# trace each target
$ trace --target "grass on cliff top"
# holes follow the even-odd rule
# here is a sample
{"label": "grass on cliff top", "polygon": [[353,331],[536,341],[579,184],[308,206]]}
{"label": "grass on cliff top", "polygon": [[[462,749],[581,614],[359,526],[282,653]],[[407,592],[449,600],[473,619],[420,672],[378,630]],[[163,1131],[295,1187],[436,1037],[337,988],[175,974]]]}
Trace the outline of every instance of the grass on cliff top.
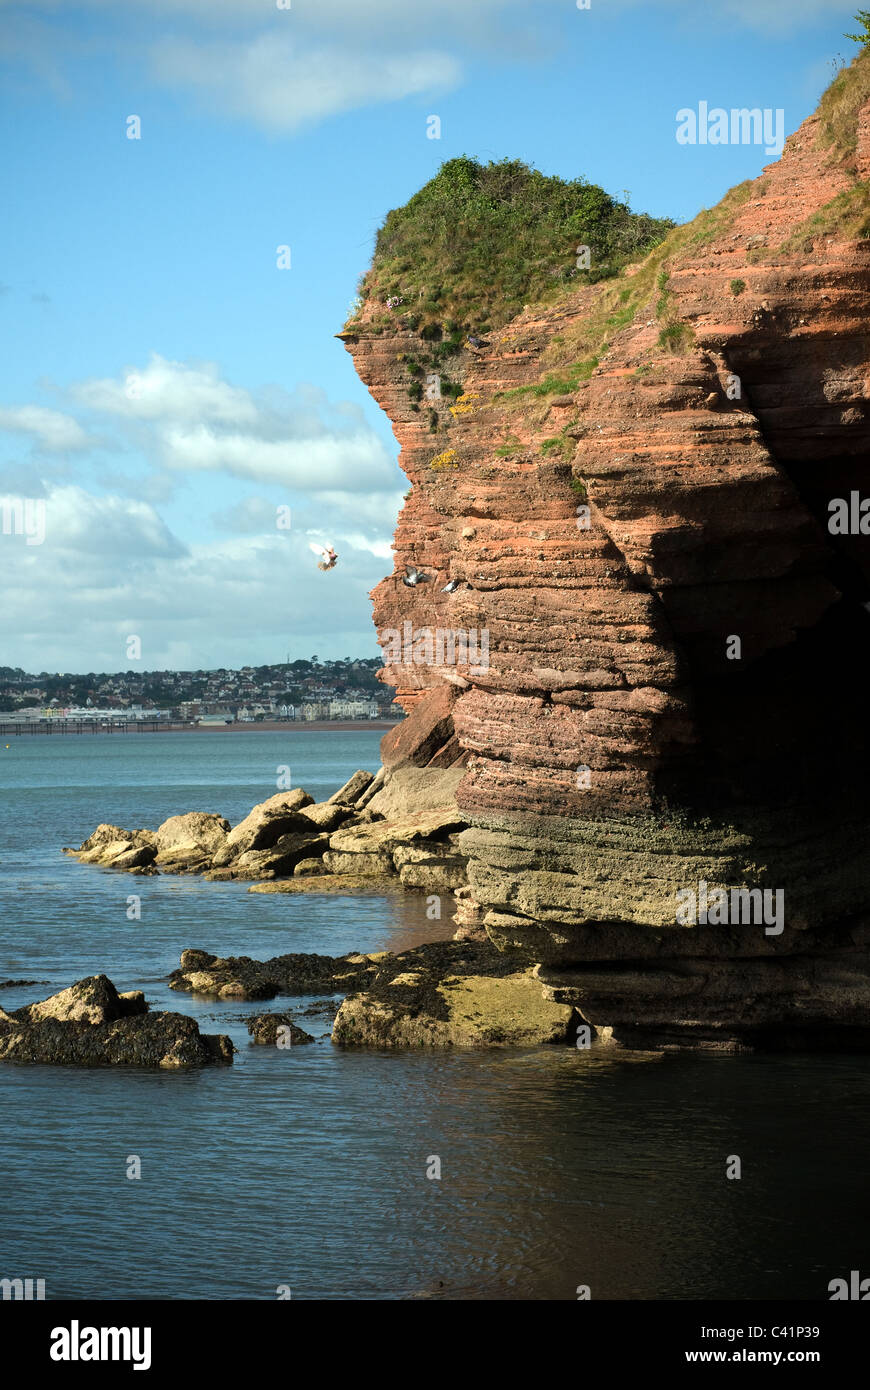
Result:
{"label": "grass on cliff top", "polygon": [[[468,333],[489,333],[509,322],[527,303],[545,302],[565,293],[566,284],[583,285],[615,276],[624,265],[649,251],[675,225],[673,221],[633,213],[627,204],[580,178],[568,181],[545,175],[518,160],[486,163],[464,156],[451,160],[403,207],[390,212],[378,234],[372,267],[360,284],[361,300],[376,298],[390,322],[400,319],[432,342],[448,341],[456,352]],[[590,247],[590,269],[577,268],[580,246]],[[395,296],[404,302],[393,312],[385,308],[385,301]]]}
{"label": "grass on cliff top", "polygon": [[870,49],[863,49],[848,67],[840,71],[823,94],[818,109],[820,121],[819,141],[822,145],[831,149],[848,166],[853,168],[858,136],[858,120],[860,109],[870,98]]}
{"label": "grass on cliff top", "polygon": [[703,210],[690,222],[673,228],[659,244],[648,253],[642,265],[630,275],[602,286],[599,300],[584,319],[564,331],[544,355],[545,368],[539,382],[497,393],[496,399],[504,401],[562,394],[575,390],[580,382],[589,378],[617,334],[630,324],[642,308],[661,323],[658,347],[670,352],[687,352],[694,340],[692,329],[675,316],[671,296],[668,291],[669,267],[677,257],[709,243],[725,233],[754,191],[763,194],[764,188],[757,181],[747,180],[730,189],[715,207]]}

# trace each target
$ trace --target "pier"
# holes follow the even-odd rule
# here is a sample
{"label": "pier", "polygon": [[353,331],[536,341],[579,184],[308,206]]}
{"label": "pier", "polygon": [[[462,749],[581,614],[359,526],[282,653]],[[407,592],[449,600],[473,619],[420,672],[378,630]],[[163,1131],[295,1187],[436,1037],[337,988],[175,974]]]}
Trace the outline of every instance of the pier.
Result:
{"label": "pier", "polygon": [[0,737],[28,735],[85,734],[144,732],[176,732],[193,727],[190,723],[173,723],[157,720],[131,720],[121,719],[106,721],[53,718],[35,720],[0,720]]}

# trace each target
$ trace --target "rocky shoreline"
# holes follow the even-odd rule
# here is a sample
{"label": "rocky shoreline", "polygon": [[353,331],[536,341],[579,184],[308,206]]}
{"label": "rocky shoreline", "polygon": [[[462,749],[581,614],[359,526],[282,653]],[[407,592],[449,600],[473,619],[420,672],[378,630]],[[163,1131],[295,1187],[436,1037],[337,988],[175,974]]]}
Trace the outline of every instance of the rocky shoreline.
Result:
{"label": "rocky shoreline", "polygon": [[[301,788],[283,790],[257,806],[234,827],[217,813],[193,812],[171,817],[155,830],[101,825],[77,848],[63,851],[83,863],[134,875],[199,874],[212,881],[252,881],[250,892],[421,892],[432,902],[446,891],[455,899],[457,929],[453,940],[427,943],[403,952],[349,953],[339,957],[288,953],[262,962],[245,956],[222,958],[200,949],[186,949],[169,980],[171,989],[205,998],[251,1001],[298,995],[340,995],[331,1040],[344,1047],[409,1048],[573,1045],[582,1019],[575,1007],[548,997],[535,973],[535,962],[526,952],[497,950],[468,909],[465,864],[456,841],[466,826],[453,798],[462,769],[425,770],[403,767],[374,774],[360,769],[328,800],[318,803]],[[254,1043],[287,1046],[312,1040],[288,1013],[257,1015],[247,1022]],[[19,1044],[4,1054],[28,1060],[70,1061],[76,1050],[57,1033],[56,1047]],[[211,1060],[224,1044],[202,1037],[199,1048],[177,1046],[174,1054],[193,1066]],[[131,1045],[124,1060],[170,1066],[155,1050]],[[83,1062],[104,1054],[94,1033]],[[93,982],[83,981],[66,993],[88,998]],[[180,1015],[153,1015],[176,1026]],[[120,995],[116,1011],[135,1006]],[[137,995],[136,1010],[148,1008]]]}
{"label": "rocky shoreline", "polygon": [[403,887],[436,892],[464,887],[466,860],[457,847],[458,834],[467,826],[453,799],[460,774],[445,772],[434,779],[387,774],[382,768],[376,775],[361,770],[326,801],[318,803],[301,788],[282,791],[257,806],[234,828],[218,813],[192,812],[171,817],[156,829],[127,829],[102,823],[79,848],[63,850],[83,862],[141,875],[190,873],[203,875],[210,880],[248,880],[260,883],[294,880],[293,891],[320,891],[320,884],[311,886],[305,880],[336,878],[333,888],[352,892],[356,880],[397,878]]}

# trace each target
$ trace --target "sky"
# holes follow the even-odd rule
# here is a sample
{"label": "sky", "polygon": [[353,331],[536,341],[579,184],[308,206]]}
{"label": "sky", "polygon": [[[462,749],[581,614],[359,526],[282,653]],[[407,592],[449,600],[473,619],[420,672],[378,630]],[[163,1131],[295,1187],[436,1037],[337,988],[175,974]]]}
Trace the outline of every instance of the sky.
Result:
{"label": "sky", "polygon": [[[708,106],[783,109],[786,135],[811,113],[839,62],[852,60],[855,0],[603,0],[297,0],[0,0],[0,508],[0,664],[58,672],[131,670],[129,638],[141,639],[141,670],[234,667],[310,657],[377,656],[368,591],[393,568],[391,540],[406,483],[389,423],[358,378],[337,334],[370,260],[377,228],[451,157],[521,158],[549,175],[586,179],[654,215],[685,221],[771,161],[761,145],[680,144],[677,111]],[[311,542],[335,545],[340,561],[329,573],[318,572]]]}

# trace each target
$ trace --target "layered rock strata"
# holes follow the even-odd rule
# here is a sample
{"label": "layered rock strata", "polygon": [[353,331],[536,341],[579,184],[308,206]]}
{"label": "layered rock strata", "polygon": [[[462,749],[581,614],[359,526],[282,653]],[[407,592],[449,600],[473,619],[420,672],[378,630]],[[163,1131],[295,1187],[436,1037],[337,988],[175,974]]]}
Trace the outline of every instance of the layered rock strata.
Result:
{"label": "layered rock strata", "polygon": [[[409,390],[405,364],[427,348],[399,313],[385,330],[380,307],[369,302],[341,335],[362,379],[391,419],[411,486],[395,535],[396,571],[373,591],[374,619],[408,723],[384,739],[384,762],[393,775],[458,768],[457,808],[470,825],[456,840],[471,887],[462,909],[471,929],[481,920],[496,945],[532,954],[553,999],[576,1005],[603,1034],[631,1039],[638,1031],[720,1043],[795,1027],[863,1029],[870,1016],[866,912],[870,902],[870,840],[865,794],[868,754],[861,658],[870,640],[870,539],[831,533],[831,500],[865,492],[870,425],[870,57],[864,55],[786,145],[782,158],[610,284],[583,288],[544,308],[531,308],[450,363],[464,395],[421,411]],[[487,633],[487,659],[473,668],[403,643],[396,658],[395,633]],[[401,582],[407,564],[431,574],[433,581],[410,588]],[[702,896],[717,905],[705,924],[696,909]]]}

